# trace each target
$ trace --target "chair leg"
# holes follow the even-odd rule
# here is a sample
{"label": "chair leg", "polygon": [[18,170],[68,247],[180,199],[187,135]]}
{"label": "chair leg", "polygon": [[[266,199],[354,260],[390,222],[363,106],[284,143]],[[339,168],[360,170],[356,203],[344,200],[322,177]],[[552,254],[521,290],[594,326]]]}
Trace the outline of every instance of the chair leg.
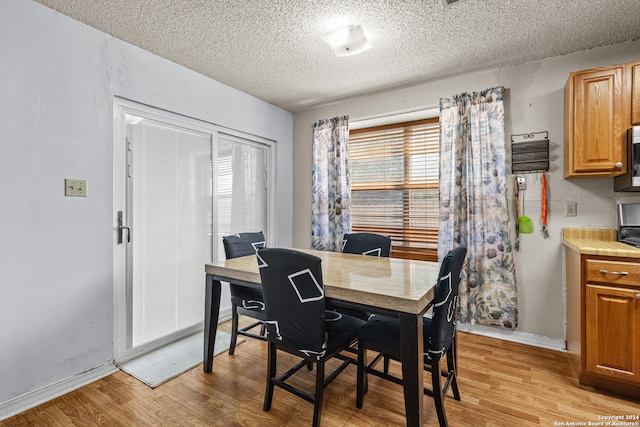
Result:
{"label": "chair leg", "polygon": [[389,373],[389,357],[386,355],[383,356],[384,369],[384,373],[388,375]]}
{"label": "chair leg", "polygon": [[268,359],[267,380],[266,385],[265,398],[263,408],[264,411],[269,411],[271,407],[274,390],[274,386],[273,379],[276,374],[276,361],[277,351],[276,346],[272,343],[268,341]]}
{"label": "chair leg", "polygon": [[454,343],[447,352],[447,360],[448,376],[450,379],[450,385],[452,389],[453,395],[455,400],[461,401],[460,394],[457,382],[457,370],[455,352]]}
{"label": "chair leg", "polygon": [[238,317],[237,307],[232,304],[232,323],[230,343],[228,351],[228,355],[234,355],[236,344],[238,333],[238,321],[239,321]]}
{"label": "chair leg", "polygon": [[324,383],[324,360],[316,362],[316,382],[315,387],[314,410],[313,421],[312,426],[317,427],[320,425],[321,413],[323,401]]}
{"label": "chair leg", "polygon": [[266,330],[266,323],[263,321],[260,328],[260,334],[261,336],[265,336]]}
{"label": "chair leg", "polygon": [[358,344],[358,352],[357,375],[357,386],[356,407],[360,410],[363,406],[363,402],[366,386],[365,384],[367,380],[366,376],[365,367],[367,363],[366,353],[366,349],[361,341]]}
{"label": "chair leg", "polygon": [[447,423],[446,416],[444,408],[444,397],[442,391],[441,378],[440,365],[439,360],[432,360],[431,366],[432,388],[434,401],[439,422],[440,427],[446,427]]}

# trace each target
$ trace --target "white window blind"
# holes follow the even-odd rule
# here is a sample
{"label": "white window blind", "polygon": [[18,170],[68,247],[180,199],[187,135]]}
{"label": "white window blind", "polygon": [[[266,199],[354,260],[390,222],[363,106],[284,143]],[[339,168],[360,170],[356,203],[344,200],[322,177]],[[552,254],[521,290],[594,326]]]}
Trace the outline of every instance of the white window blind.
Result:
{"label": "white window blind", "polygon": [[428,119],[349,131],[349,145],[352,191],[352,228],[354,232],[369,232],[387,235],[392,238],[392,257],[428,260],[437,260],[437,240],[439,213],[438,183],[439,167],[439,118]]}

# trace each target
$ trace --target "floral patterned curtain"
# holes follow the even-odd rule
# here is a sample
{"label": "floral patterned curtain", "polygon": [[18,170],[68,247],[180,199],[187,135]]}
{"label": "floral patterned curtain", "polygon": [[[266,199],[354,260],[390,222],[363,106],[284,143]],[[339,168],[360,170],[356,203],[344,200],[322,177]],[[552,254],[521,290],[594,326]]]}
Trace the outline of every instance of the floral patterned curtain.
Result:
{"label": "floral patterned curtain", "polygon": [[463,271],[459,297],[461,322],[513,329],[517,326],[517,306],[514,256],[508,234],[509,226],[505,151],[503,87],[494,87],[479,93],[463,93],[452,98],[440,100],[440,218],[438,251],[441,258],[452,248],[463,245],[468,247],[467,260]]}
{"label": "floral patterned curtain", "polygon": [[312,198],[312,248],[317,250],[340,251],[342,238],[345,233],[351,232],[351,186],[349,174],[348,134],[348,115],[319,121],[314,124],[313,143]]}

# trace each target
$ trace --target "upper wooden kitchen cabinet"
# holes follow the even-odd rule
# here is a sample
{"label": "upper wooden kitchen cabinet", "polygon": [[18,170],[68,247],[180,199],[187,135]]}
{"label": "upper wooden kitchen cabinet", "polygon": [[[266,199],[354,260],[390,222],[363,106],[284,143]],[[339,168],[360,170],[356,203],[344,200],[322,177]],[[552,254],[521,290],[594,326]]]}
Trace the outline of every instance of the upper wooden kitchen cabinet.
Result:
{"label": "upper wooden kitchen cabinet", "polygon": [[630,89],[625,83],[625,64],[571,73],[565,86],[564,124],[565,128],[564,172],[565,178],[578,177],[613,177],[626,173],[627,167],[626,132],[629,122]]}
{"label": "upper wooden kitchen cabinet", "polygon": [[633,63],[627,64],[628,69],[627,73],[630,79],[631,91],[631,95],[632,125],[640,125],[640,62]]}

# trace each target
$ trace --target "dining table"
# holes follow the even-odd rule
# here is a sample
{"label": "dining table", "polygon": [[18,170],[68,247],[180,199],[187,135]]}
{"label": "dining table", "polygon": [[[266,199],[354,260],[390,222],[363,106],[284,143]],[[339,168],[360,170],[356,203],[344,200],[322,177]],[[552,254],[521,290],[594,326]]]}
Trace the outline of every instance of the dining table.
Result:
{"label": "dining table", "polygon": [[[423,316],[432,297],[439,271],[439,264],[435,262],[371,256],[305,249],[294,249],[317,256],[321,259],[325,298],[328,305],[354,309],[396,317],[400,323],[400,338],[406,426],[421,426],[423,419]],[[203,370],[210,373],[213,368],[214,347],[219,314],[222,283],[227,282],[258,289],[262,286],[257,259],[254,254],[205,264],[205,310]]]}

